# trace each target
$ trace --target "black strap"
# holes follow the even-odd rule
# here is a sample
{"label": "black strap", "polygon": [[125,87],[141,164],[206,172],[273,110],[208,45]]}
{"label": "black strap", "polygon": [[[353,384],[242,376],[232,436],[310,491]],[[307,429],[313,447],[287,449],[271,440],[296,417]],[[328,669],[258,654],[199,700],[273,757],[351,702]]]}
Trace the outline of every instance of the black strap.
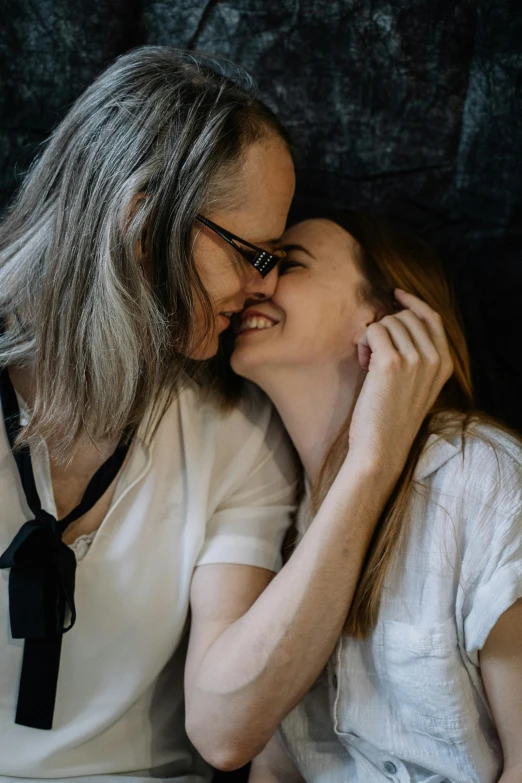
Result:
{"label": "black strap", "polygon": [[[76,618],[74,596],[76,561],[74,553],[62,540],[63,533],[70,524],[91,509],[108,488],[121,468],[129,447],[129,439],[124,436],[113,453],[96,472],[89,483],[80,502],[64,519],[58,520],[42,508],[35,482],[29,447],[25,446],[14,448],[15,440],[20,428],[20,412],[17,397],[6,367],[0,373],[0,396],[6,431],[28,505],[35,518],[22,526],[7,549],[0,557],[0,568],[10,568],[9,583],[9,607],[12,638],[25,638],[24,650],[15,723],[44,730],[52,728],[62,639],[63,634],[74,626]],[[70,617],[66,626],[67,609]]]}

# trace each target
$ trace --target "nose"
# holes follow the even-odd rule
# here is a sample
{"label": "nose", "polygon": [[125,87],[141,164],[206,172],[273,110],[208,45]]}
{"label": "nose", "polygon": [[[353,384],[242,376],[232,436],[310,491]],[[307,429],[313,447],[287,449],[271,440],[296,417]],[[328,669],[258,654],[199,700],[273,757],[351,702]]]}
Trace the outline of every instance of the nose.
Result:
{"label": "nose", "polygon": [[245,282],[244,291],[250,297],[259,300],[268,299],[272,297],[276,289],[278,277],[277,268],[272,269],[264,278],[256,269],[252,267]]}

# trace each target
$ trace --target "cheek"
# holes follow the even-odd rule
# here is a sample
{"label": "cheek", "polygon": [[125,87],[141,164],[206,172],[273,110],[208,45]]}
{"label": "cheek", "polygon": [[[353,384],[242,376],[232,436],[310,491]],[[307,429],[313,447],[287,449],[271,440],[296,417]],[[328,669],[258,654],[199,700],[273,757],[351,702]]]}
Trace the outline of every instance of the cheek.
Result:
{"label": "cheek", "polygon": [[235,296],[241,289],[241,283],[238,271],[226,253],[205,237],[199,237],[194,252],[194,259],[196,270],[203,286],[212,303],[218,304]]}
{"label": "cheek", "polygon": [[192,323],[191,336],[188,347],[187,356],[192,359],[197,361],[211,358],[218,351],[218,335],[215,323],[214,313],[210,313],[210,325],[200,300],[196,299],[192,316]]}
{"label": "cheek", "polygon": [[305,290],[301,291],[297,289],[293,290],[291,296],[287,296],[283,308],[286,315],[282,334],[287,341],[291,342],[298,354],[315,354],[330,347],[342,329],[339,310],[327,292],[318,287],[307,285]]}
{"label": "cheek", "polygon": [[208,360],[214,357],[218,351],[219,345],[217,337],[214,339],[208,339],[196,346],[194,350],[189,353],[188,358],[194,361],[201,361]]}
{"label": "cheek", "polygon": [[196,264],[196,268],[203,286],[212,303],[218,304],[237,295],[241,289],[240,282],[237,275],[230,266],[226,267],[224,265],[209,267],[209,265],[200,265]]}
{"label": "cheek", "polygon": [[327,359],[344,360],[351,358],[356,351],[355,344],[357,330],[352,311],[344,298],[340,300],[333,295],[319,292],[315,298],[309,298],[305,307],[296,310],[288,317],[282,334],[295,358],[304,361],[314,362]]}

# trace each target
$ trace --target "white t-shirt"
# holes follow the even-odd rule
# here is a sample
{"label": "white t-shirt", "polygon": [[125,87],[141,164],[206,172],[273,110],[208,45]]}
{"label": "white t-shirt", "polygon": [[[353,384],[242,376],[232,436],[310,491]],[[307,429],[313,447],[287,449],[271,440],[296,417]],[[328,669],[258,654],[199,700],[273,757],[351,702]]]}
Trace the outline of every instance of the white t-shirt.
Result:
{"label": "white t-shirt", "polygon": [[[294,460],[281,425],[266,399],[253,388],[239,408],[227,413],[219,410],[196,390],[186,389],[169,408],[149,446],[138,432],[118,482],[110,509],[76,570],[76,625],[63,638],[53,730],[45,731],[19,726],[14,721],[24,640],[11,639],[8,604],[8,570],[0,570],[0,781],[32,779],[74,779],[75,783],[107,783],[123,773],[134,783],[151,777],[193,783],[209,779],[209,771],[187,739],[184,728],[183,678],[190,583],[195,565],[237,562],[276,571],[280,566],[280,547],[293,504]],[[0,552],[4,551],[30,514],[3,426],[0,422]],[[32,462],[43,508],[55,515],[47,455],[39,453]]]}
{"label": "white t-shirt", "polygon": [[[463,451],[460,438],[431,436],[416,469],[405,520],[407,539],[386,576],[376,628],[364,641],[343,634],[323,673],[305,697],[283,722],[281,729],[287,748],[307,782],[318,783],[496,783],[502,770],[502,751],[481,677],[479,653],[500,616],[522,595],[522,447],[518,442],[494,427],[475,425],[466,437]],[[305,508],[299,521],[306,526]]]}

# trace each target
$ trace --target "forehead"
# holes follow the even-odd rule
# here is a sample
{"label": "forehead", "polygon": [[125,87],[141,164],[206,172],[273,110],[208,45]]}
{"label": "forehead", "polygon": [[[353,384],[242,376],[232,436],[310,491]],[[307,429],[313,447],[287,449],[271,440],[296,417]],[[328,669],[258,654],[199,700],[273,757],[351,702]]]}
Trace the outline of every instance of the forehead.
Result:
{"label": "forehead", "polygon": [[249,145],[245,152],[240,176],[241,208],[256,211],[258,218],[265,216],[271,217],[274,211],[279,211],[283,208],[287,213],[295,188],[295,173],[292,159],[286,146],[279,137],[271,136]]}
{"label": "forehead", "polygon": [[237,173],[233,186],[234,196],[226,202],[223,209],[211,209],[211,219],[236,234],[254,242],[264,242],[280,237],[284,229],[295,186],[295,174],[292,159],[283,141],[275,136],[270,136],[250,145],[244,153],[241,167]]}
{"label": "forehead", "polygon": [[283,244],[300,244],[319,259],[325,254],[329,257],[342,258],[353,258],[356,248],[356,243],[352,236],[336,223],[327,219],[320,218],[303,221],[287,229],[283,237]]}

